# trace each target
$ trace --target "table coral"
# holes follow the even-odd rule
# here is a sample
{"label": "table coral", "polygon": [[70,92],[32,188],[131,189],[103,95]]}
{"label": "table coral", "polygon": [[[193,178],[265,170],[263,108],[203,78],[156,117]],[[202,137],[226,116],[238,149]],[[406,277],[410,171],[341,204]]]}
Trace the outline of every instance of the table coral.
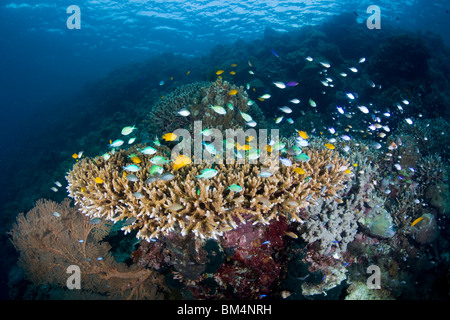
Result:
{"label": "table coral", "polygon": [[[112,155],[107,161],[100,157],[94,159],[86,158],[76,163],[67,176],[69,196],[75,199],[82,212],[91,217],[100,217],[114,222],[131,218],[123,229],[127,232],[138,230],[137,237],[149,240],[167,234],[175,230],[184,236],[193,233],[195,237],[204,239],[217,238],[225,232],[236,228],[239,223],[246,223],[244,216],[248,215],[253,223],[267,224],[282,215],[291,221],[302,221],[298,215],[301,208],[305,207],[318,198],[339,198],[337,192],[343,189],[350,176],[338,169],[348,165],[346,160],[333,151],[312,149],[307,152],[311,160],[302,164],[304,170],[310,175],[308,178],[293,171],[292,167],[269,165],[274,174],[266,179],[258,175],[267,169],[258,164],[227,164],[216,164],[217,175],[209,179],[197,179],[202,170],[209,167],[208,163],[190,164],[174,172],[168,163],[163,165],[165,171],[173,173],[174,177],[170,182],[160,179],[150,182],[148,173],[153,164],[149,160],[154,156],[165,155],[162,150],[151,156],[141,154],[140,170],[135,173],[137,181],[129,181],[124,175],[123,167],[130,163],[129,157],[130,151],[121,150]],[[243,187],[243,191],[238,193],[227,189],[231,184],[237,184]],[[104,183],[96,183],[96,177],[100,177]]]}

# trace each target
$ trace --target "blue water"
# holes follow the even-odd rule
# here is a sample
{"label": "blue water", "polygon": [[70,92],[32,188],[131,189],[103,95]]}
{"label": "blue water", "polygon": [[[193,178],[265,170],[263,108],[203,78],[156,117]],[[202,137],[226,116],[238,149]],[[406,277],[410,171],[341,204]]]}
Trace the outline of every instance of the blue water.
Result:
{"label": "blue water", "polygon": [[[100,113],[95,112],[96,105],[76,104],[86,98],[86,89],[110,77],[113,70],[150,59],[164,53],[175,54],[193,64],[184,66],[182,72],[211,69],[217,67],[202,65],[201,57],[206,56],[212,61],[211,50],[221,50],[217,45],[239,47],[239,40],[248,43],[264,38],[265,31],[271,29],[281,36],[308,26],[319,26],[340,14],[346,13],[354,24],[364,28],[369,14],[365,11],[370,4],[378,5],[381,10],[381,28],[438,36],[446,46],[450,48],[450,7],[448,1],[330,1],[326,0],[286,1],[221,1],[145,0],[117,1],[99,0],[70,2],[64,1],[5,1],[0,3],[0,169],[0,187],[2,191],[0,209],[3,215],[0,225],[2,232],[9,227],[16,213],[28,211],[39,197],[51,197],[55,200],[61,201],[64,195],[53,195],[49,190],[53,178],[63,179],[63,172],[54,172],[68,155],[61,156],[58,144],[67,153],[71,146],[90,133],[86,130],[105,124],[101,121],[103,116],[111,117],[107,107],[102,106]],[[68,30],[66,24],[69,15],[66,10],[71,3],[81,8],[81,29]],[[88,124],[73,116],[87,111],[92,111],[96,118]],[[171,67],[169,58],[166,65],[154,66],[150,69],[157,73],[162,69]],[[206,73],[199,72],[194,80],[206,80]],[[4,288],[8,277],[3,275],[1,283]],[[49,182],[41,186],[32,185],[45,180]],[[2,274],[7,274],[8,268],[2,265]],[[358,47],[357,41],[347,45]],[[1,298],[8,298],[4,289]],[[243,53],[241,62],[247,59]]]}

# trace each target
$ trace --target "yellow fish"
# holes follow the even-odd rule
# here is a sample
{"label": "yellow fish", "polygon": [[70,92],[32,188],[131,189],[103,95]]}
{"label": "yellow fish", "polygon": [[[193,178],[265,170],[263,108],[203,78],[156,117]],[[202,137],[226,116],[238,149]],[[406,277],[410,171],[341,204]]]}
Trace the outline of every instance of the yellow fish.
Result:
{"label": "yellow fish", "polygon": [[273,151],[273,147],[271,145],[267,145],[265,148],[268,152],[272,152]]}
{"label": "yellow fish", "polygon": [[260,97],[256,98],[261,101],[264,101],[265,99]]}
{"label": "yellow fish", "polygon": [[235,144],[237,145],[235,145],[238,151],[241,150],[243,150],[247,151],[251,149],[251,148],[248,144],[243,146],[238,143]]}
{"label": "yellow fish", "polygon": [[249,142],[253,141],[255,137],[253,136],[248,136],[246,140],[248,142]]}
{"label": "yellow fish", "polygon": [[172,165],[173,169],[176,170],[177,170],[186,165],[192,162],[191,158],[185,155],[179,155],[175,160]]}
{"label": "yellow fish", "polygon": [[78,154],[76,153],[75,152],[72,156],[72,158],[77,159],[78,158]]}
{"label": "yellow fish", "polygon": [[99,184],[103,183],[104,182],[100,177],[96,177],[95,180],[96,183]]}
{"label": "yellow fish", "polygon": [[177,135],[173,133],[167,133],[163,135],[162,138],[167,141],[174,141],[177,137]]}
{"label": "yellow fish", "polygon": [[294,239],[297,239],[298,237],[296,234],[290,231],[285,231],[284,233],[285,235],[290,237]]}
{"label": "yellow fish", "polygon": [[420,221],[424,219],[423,217],[420,217],[418,218],[411,223],[411,226],[413,226],[420,222]]}
{"label": "yellow fish", "polygon": [[233,89],[228,92],[228,93],[230,96],[235,95],[239,92],[237,91],[239,90]]}
{"label": "yellow fish", "polygon": [[190,70],[189,69],[186,73],[186,75],[189,75],[190,74]]}
{"label": "yellow fish", "polygon": [[334,145],[330,143],[326,143],[325,146],[327,148],[331,150],[334,150],[335,148],[335,146]]}
{"label": "yellow fish", "polygon": [[83,192],[87,191],[85,190],[87,189],[83,187],[82,186],[80,191]]}
{"label": "yellow fish", "polygon": [[216,75],[219,75],[223,73],[225,71],[223,70],[218,70],[216,73]]}
{"label": "yellow fish", "polygon": [[231,75],[235,75],[237,73],[235,71],[231,71],[230,73]]}
{"label": "yellow fish", "polygon": [[300,137],[304,139],[308,139],[308,136],[306,132],[304,131],[298,131]]}
{"label": "yellow fish", "polygon": [[356,163],[354,163],[353,166],[356,167],[359,165]]}
{"label": "yellow fish", "polygon": [[238,65],[234,63],[230,65],[232,66],[230,67],[236,67]]}
{"label": "yellow fish", "polygon": [[300,168],[294,168],[294,172],[298,173],[299,174],[305,174],[306,173],[304,169]]}
{"label": "yellow fish", "polygon": [[349,169],[348,169],[344,171],[346,174],[351,174],[351,170]]}
{"label": "yellow fish", "polygon": [[136,164],[142,163],[141,162],[141,161],[139,157],[135,156],[131,158],[132,162]]}

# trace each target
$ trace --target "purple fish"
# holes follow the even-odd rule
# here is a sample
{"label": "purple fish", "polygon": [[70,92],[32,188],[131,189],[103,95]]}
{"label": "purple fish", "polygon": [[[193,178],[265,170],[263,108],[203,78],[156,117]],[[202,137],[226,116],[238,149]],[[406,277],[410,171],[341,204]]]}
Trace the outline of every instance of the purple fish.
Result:
{"label": "purple fish", "polygon": [[298,85],[298,82],[292,81],[285,83],[286,86],[292,87]]}

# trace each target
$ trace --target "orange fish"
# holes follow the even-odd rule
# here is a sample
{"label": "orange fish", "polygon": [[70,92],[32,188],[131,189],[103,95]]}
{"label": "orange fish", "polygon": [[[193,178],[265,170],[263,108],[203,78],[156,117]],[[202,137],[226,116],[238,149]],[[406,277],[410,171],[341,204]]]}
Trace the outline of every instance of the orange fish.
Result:
{"label": "orange fish", "polygon": [[96,183],[99,184],[103,183],[104,182],[100,177],[96,177],[95,180]]}
{"label": "orange fish", "polygon": [[331,150],[334,150],[335,148],[335,146],[334,145],[330,143],[326,143],[325,146],[327,148]]}
{"label": "orange fish", "polygon": [[247,151],[251,149],[251,148],[248,144],[243,146],[238,143],[235,144],[235,145],[238,151],[240,150],[244,150]]}
{"label": "orange fish", "polygon": [[177,135],[173,133],[167,133],[163,135],[162,138],[167,141],[174,141],[177,137]]}
{"label": "orange fish", "polygon": [[412,222],[411,226],[413,226],[420,222],[420,221],[424,219],[423,217],[420,217],[418,218]]}
{"label": "orange fish", "polygon": [[136,164],[142,163],[141,162],[141,161],[139,157],[135,156],[131,158],[132,162]]}
{"label": "orange fish", "polygon": [[308,139],[308,136],[306,132],[304,131],[298,131],[300,137],[304,139]]}
{"label": "orange fish", "polygon": [[78,154],[76,153],[75,152],[72,156],[72,158],[77,159],[78,158]]}
{"label": "orange fish", "polygon": [[180,169],[181,167],[185,166],[190,163],[192,162],[191,158],[185,155],[179,155],[175,160],[172,165],[173,169],[176,170]]}

